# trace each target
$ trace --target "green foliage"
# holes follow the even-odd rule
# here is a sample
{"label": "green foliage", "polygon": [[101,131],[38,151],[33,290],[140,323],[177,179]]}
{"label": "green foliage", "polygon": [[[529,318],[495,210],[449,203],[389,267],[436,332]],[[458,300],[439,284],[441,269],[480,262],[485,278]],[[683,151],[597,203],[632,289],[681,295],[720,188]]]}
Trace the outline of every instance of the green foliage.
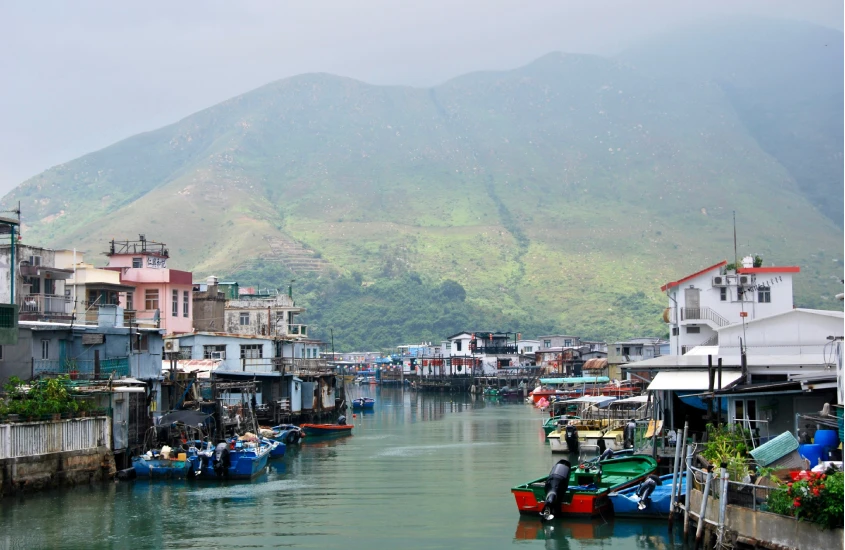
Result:
{"label": "green foliage", "polygon": [[819,524],[826,529],[839,528],[843,527],[843,516],[845,512],[843,505],[843,473],[834,470],[830,470],[824,473],[803,472],[796,481],[789,483],[785,486],[770,492],[767,502],[768,511],[797,518],[803,521],[808,521]]}
{"label": "green foliage", "polygon": [[56,378],[41,379],[34,381],[27,387],[25,383],[17,377],[12,377],[4,386],[6,397],[2,404],[1,414],[16,414],[25,418],[59,414],[73,413],[80,410],[80,404],[73,396],[68,389],[71,380],[66,376],[60,376]]}
{"label": "green foliage", "polygon": [[718,466],[725,462],[731,480],[738,481],[744,481],[749,473],[748,460],[748,448],[746,442],[750,440],[750,431],[737,424],[716,426],[707,424],[707,440],[704,445],[704,449],[701,454],[711,463]]}

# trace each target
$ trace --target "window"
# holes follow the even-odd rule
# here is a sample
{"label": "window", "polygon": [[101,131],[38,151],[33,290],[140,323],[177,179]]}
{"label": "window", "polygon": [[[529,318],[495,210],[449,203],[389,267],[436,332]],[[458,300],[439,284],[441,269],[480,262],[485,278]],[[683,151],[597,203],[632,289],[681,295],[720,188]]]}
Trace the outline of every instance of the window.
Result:
{"label": "window", "polygon": [[134,292],[127,292],[126,295],[126,306],[125,306],[127,310],[134,310]]}
{"label": "window", "polygon": [[570,339],[566,339],[564,342],[564,346],[567,347],[571,347],[572,345],[572,340]]}
{"label": "window", "polygon": [[727,289],[726,287],[722,287],[721,289],[720,287],[720,301],[727,301]]}
{"label": "window", "polygon": [[226,345],[203,345],[203,359],[226,359]]}
{"label": "window", "polygon": [[686,327],[686,333],[691,334],[696,334],[700,333],[700,327],[696,326],[690,326]]}
{"label": "window", "polygon": [[250,314],[247,312],[241,312],[239,318],[239,324],[242,326],[249,325],[250,321]]}
{"label": "window", "polygon": [[622,349],[622,354],[628,356],[626,355],[630,355],[630,347],[626,346],[625,345]]}
{"label": "window", "polygon": [[456,351],[458,351],[458,352],[462,351],[462,341],[459,340],[455,342],[456,346]]}
{"label": "window", "polygon": [[132,260],[132,268],[142,268],[143,266],[143,259],[140,257],[133,257]]}
{"label": "window", "polygon": [[183,317],[187,318],[188,316],[189,318],[189,293],[186,289],[183,292]]}
{"label": "window", "polygon": [[45,339],[44,339],[42,340],[41,341],[41,359],[49,359],[49,347],[50,341]]}
{"label": "window", "polygon": [[673,327],[672,330],[672,335],[674,336],[678,336],[679,334],[679,327]]}
{"label": "window", "polygon": [[770,287],[766,286],[759,286],[758,289],[758,303],[771,303],[771,294]]}
{"label": "window", "polygon": [[544,342],[543,344],[545,348],[550,348],[551,346],[551,340],[544,340]]}
{"label": "window", "polygon": [[533,346],[525,346],[523,352],[525,353],[529,353],[533,351]]}
{"label": "window", "polygon": [[145,310],[155,310],[159,309],[159,293],[158,289],[145,289]]}
{"label": "window", "polygon": [[172,317],[178,317],[179,313],[179,290],[172,290]]}
{"label": "window", "polygon": [[3,359],[3,346],[0,346],[0,361],[4,360]]}
{"label": "window", "polygon": [[243,359],[263,358],[263,346],[259,344],[252,344],[250,345],[240,345],[240,358]]}

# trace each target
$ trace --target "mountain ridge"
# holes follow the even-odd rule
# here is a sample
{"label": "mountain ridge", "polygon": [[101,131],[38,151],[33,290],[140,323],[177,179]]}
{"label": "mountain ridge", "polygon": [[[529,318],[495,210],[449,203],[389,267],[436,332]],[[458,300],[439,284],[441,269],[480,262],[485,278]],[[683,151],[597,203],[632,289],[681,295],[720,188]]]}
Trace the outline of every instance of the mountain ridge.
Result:
{"label": "mountain ridge", "polygon": [[[782,161],[783,151],[768,153],[736,101],[707,73],[693,86],[670,70],[661,75],[617,58],[553,52],[512,71],[481,71],[456,77],[434,87],[380,86],[319,72],[281,79],[198,112],[163,128],[134,136],[33,177],[1,200],[4,207],[21,199],[25,219],[24,236],[51,246],[72,246],[96,253],[113,237],[144,233],[171,246],[173,267],[240,278],[247,283],[283,286],[294,277],[319,335],[353,317],[373,330],[333,331],[362,347],[437,338],[420,318],[406,319],[390,305],[390,295],[442,297],[441,285],[451,281],[467,291],[463,301],[434,310],[421,303],[414,306],[439,327],[463,330],[457,323],[496,321],[500,327],[577,330],[595,337],[625,337],[666,330],[657,315],[665,305],[658,286],[733,254],[731,215],[737,210],[742,253],[759,253],[768,261],[807,266],[795,289],[801,305],[837,307],[831,267],[841,270],[842,233],[819,209]],[[323,267],[311,273],[295,274],[286,265],[280,242],[296,243]],[[816,111],[799,111],[797,120],[810,120],[810,131],[830,136]],[[370,319],[358,317],[364,305],[382,312]],[[375,326],[380,322],[407,328],[391,332]],[[802,128],[787,120],[779,131]]]}

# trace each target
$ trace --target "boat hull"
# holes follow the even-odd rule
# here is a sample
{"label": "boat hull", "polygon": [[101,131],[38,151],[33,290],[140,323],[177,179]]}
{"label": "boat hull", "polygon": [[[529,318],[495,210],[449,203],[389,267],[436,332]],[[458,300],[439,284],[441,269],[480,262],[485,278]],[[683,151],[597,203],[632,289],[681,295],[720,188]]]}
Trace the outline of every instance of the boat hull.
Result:
{"label": "boat hull", "polygon": [[311,438],[317,437],[340,436],[351,435],[354,426],[350,424],[345,425],[323,424],[302,424],[300,427],[306,437]]}
{"label": "boat hull", "polygon": [[[615,515],[622,517],[665,517],[670,513],[672,481],[672,473],[660,477],[661,484],[656,487],[650,498],[650,503],[642,510],[638,509],[639,500],[636,496],[637,485],[624,490],[610,493],[608,497]],[[685,472],[681,472],[681,498],[685,495],[686,479]]]}
{"label": "boat hull", "polygon": [[189,460],[176,460],[156,458],[151,459],[147,459],[142,456],[137,456],[132,458],[132,464],[138,478],[175,479],[187,477],[191,469],[191,464]]}
{"label": "boat hull", "polygon": [[227,473],[219,477],[213,466],[211,459],[197,455],[193,455],[189,458],[194,472],[193,477],[200,479],[218,479],[222,478],[229,479],[251,479],[259,475],[266,468],[270,453],[270,449],[267,445],[255,450],[248,450],[244,451],[232,450],[229,455],[230,465]]}

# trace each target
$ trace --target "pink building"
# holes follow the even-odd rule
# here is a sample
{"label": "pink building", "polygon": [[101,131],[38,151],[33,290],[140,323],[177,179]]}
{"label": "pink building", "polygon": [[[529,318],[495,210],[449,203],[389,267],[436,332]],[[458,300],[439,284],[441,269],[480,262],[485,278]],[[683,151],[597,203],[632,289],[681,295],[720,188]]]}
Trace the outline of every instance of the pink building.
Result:
{"label": "pink building", "polygon": [[169,252],[164,244],[146,240],[142,234],[138,241],[111,241],[107,255],[109,259],[106,269],[119,271],[121,284],[135,286],[135,291],[121,295],[121,304],[127,311],[134,311],[138,324],[155,324],[166,331],[167,335],[192,332],[193,328],[192,287],[192,273],[168,268]]}

